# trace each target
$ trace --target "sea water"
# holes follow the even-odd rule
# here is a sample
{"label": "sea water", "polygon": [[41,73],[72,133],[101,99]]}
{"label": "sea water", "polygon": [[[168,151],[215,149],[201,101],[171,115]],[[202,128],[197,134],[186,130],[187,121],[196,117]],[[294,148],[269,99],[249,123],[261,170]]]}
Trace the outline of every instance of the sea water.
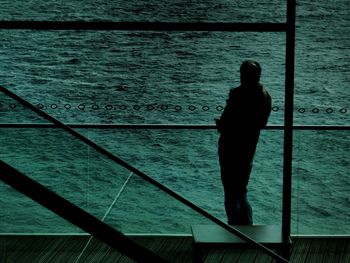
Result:
{"label": "sea water", "polygon": [[[285,33],[227,32],[63,31],[0,30],[0,83],[64,123],[129,124],[198,124],[215,125],[213,119],[219,117],[230,89],[239,85],[239,66],[243,59],[254,59],[260,62],[263,69],[261,81],[273,98],[273,109],[268,125],[284,125],[284,93]],[[130,172],[99,154],[62,130],[44,129],[1,129],[1,158],[78,205],[125,232],[187,232],[183,225],[204,221],[192,211]],[[349,5],[346,0],[316,2],[297,1],[297,10],[294,124],[299,125],[349,125]],[[204,130],[136,129],[79,129],[78,131],[134,167],[222,220],[226,221],[217,155],[218,133],[213,129]],[[349,131],[301,131],[294,132],[292,220],[292,232],[302,234],[350,234],[349,166]],[[124,1],[38,1],[1,1],[0,19],[5,20],[48,20],[206,22],[285,22],[286,4],[282,1]],[[259,224],[280,224],[282,211],[283,130],[262,130],[249,186],[249,198],[254,210],[254,223]],[[61,232],[78,231],[2,184],[1,232]],[[41,123],[46,121],[2,95],[0,99],[1,123]],[[115,200],[113,208],[107,216],[106,211]]]}

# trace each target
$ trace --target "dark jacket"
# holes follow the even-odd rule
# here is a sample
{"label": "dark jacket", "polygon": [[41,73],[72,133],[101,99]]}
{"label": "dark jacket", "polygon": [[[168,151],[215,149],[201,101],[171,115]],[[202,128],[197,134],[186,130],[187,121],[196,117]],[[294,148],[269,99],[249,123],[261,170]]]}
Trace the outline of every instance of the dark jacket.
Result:
{"label": "dark jacket", "polygon": [[219,120],[217,120],[217,128],[221,135],[219,141],[219,153],[224,154],[228,154],[236,156],[241,156],[252,160],[253,158],[261,129],[266,126],[271,110],[271,97],[261,84],[256,85],[258,86],[248,87],[240,86],[231,90],[223,112]]}

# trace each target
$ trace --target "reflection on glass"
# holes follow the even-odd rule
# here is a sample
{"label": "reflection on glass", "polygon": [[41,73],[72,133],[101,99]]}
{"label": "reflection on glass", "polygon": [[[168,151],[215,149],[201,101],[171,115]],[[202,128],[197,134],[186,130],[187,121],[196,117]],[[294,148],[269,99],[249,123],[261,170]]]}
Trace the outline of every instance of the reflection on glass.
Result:
{"label": "reflection on glass", "polygon": [[350,216],[349,207],[350,203],[349,194],[350,190],[349,175],[350,166],[348,157],[349,153],[349,147],[350,135],[349,131],[343,130],[336,131],[295,131],[293,185],[293,198],[292,202],[293,206],[293,234],[303,234],[346,235],[350,233]]}

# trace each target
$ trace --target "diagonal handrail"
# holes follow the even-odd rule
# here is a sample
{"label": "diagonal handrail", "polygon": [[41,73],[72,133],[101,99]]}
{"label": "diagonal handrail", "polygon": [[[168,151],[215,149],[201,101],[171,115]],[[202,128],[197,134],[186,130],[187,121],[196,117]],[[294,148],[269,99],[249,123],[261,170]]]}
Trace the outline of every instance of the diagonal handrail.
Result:
{"label": "diagonal handrail", "polygon": [[150,251],[110,226],[52,191],[15,169],[1,160],[0,161],[0,179],[18,191],[26,195],[38,203],[87,232],[91,234],[103,242],[138,262],[142,262],[146,263],[150,262],[165,263],[166,261],[154,253]]}
{"label": "diagonal handrail", "polygon": [[30,103],[4,87],[0,85],[0,91],[17,101],[21,104],[34,112],[45,119],[52,123],[61,128],[81,141],[93,148],[98,152],[102,154],[111,160],[122,166],[153,185],[162,191],[166,193],[192,209],[203,216],[250,244],[252,244],[280,262],[288,262],[278,254],[259,243],[237,229],[225,223],[221,220],[196,205],[190,201],[154,179],[148,176],[144,173],[129,164],[84,136],[48,114],[44,112]]}

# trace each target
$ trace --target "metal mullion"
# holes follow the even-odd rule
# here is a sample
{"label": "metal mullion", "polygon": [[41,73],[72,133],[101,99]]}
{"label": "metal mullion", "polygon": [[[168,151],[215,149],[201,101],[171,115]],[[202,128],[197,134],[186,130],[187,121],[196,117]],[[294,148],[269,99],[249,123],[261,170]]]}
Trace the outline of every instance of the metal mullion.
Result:
{"label": "metal mullion", "polygon": [[292,159],[293,137],[293,120],[294,98],[294,78],[295,56],[295,27],[296,5],[296,0],[287,0],[287,19],[286,46],[285,81],[285,95],[284,134],[283,169],[283,196],[282,219],[283,236],[286,240],[290,237],[291,231],[291,219],[292,175]]}
{"label": "metal mullion", "polygon": [[[174,130],[217,130],[216,125],[208,124],[111,124],[89,123],[65,123],[65,125],[71,128],[84,129],[129,129],[133,130],[140,129],[151,129]],[[340,131],[345,130],[350,130],[350,126],[346,125],[293,125],[293,130],[334,130]],[[39,129],[44,128],[62,128],[50,123],[0,123],[0,129],[7,128],[35,128]],[[269,125],[262,129],[267,130],[283,130],[285,129],[284,125]]]}
{"label": "metal mullion", "polygon": [[287,23],[228,23],[224,22],[210,23],[204,23],[200,22],[194,23],[187,23],[181,22],[177,23],[167,22],[130,22],[92,21],[34,21],[0,21],[0,29],[13,30],[107,30],[111,31],[115,30],[146,31],[197,31],[244,32],[287,32]]}

